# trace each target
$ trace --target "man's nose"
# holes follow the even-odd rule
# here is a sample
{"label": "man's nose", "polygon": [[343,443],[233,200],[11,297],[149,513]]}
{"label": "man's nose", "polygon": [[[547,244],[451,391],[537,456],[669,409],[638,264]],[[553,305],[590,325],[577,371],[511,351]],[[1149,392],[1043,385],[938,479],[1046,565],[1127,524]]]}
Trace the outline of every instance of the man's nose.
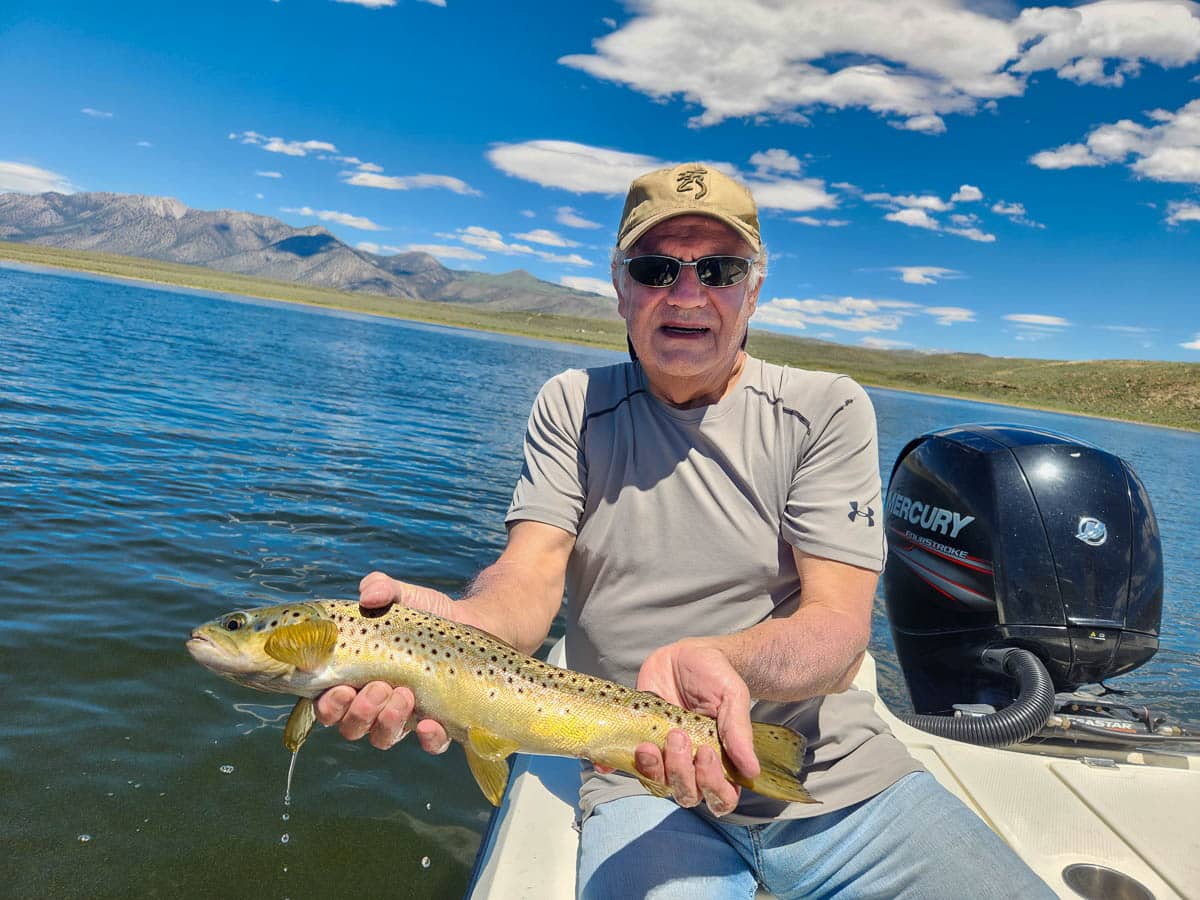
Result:
{"label": "man's nose", "polygon": [[699,282],[695,267],[682,267],[676,281],[671,285],[667,299],[668,303],[677,307],[688,308],[703,306],[707,301],[706,288]]}

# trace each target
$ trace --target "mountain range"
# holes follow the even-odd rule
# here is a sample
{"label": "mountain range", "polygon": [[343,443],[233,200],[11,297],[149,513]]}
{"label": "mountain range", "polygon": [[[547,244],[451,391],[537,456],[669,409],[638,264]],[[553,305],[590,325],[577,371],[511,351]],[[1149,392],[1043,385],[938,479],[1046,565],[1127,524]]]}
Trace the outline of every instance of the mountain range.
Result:
{"label": "mountain range", "polygon": [[498,275],[449,269],[430,254],[419,252],[379,255],[350,247],[321,226],[295,228],[275,218],[232,210],[198,211],[173,198],[103,192],[35,194],[0,193],[0,240],[161,260],[331,289],[378,294],[392,297],[467,304],[499,310],[523,310],[596,318],[617,319],[614,300],[538,279],[521,270]]}

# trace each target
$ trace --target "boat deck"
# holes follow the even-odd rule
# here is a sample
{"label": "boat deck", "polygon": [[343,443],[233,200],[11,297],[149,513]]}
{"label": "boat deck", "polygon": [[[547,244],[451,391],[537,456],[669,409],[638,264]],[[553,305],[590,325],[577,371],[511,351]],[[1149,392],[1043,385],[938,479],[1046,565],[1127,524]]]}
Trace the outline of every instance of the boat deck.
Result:
{"label": "boat deck", "polygon": [[[1020,752],[979,747],[933,736],[903,724],[877,699],[876,709],[896,734],[943,785],[958,796],[998,834],[1063,898],[1119,898],[1145,895],[1115,893],[1111,883],[1077,893],[1064,879],[1064,870],[1073,865],[1091,865],[1122,873],[1140,883],[1157,900],[1200,899],[1200,756],[1180,754],[1130,754],[1123,760],[1074,755],[1046,755],[1039,747]],[[521,755],[515,757],[508,791],[480,853],[473,899],[574,898],[577,834],[572,824],[580,777],[575,760]],[[874,690],[874,661],[868,656],[854,684]]]}

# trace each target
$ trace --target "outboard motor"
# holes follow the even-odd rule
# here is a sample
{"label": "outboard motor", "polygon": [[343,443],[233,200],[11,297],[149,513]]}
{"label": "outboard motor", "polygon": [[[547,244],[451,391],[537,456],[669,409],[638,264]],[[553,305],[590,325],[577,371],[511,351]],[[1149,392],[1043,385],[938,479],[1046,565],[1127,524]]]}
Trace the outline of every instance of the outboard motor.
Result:
{"label": "outboard motor", "polygon": [[907,719],[917,727],[969,742],[1000,747],[1041,733],[1067,693],[1134,669],[1149,660],[1158,649],[1163,583],[1161,548],[1157,524],[1144,486],[1125,461],[1096,447],[1053,432],[1010,425],[964,425],[926,434],[908,443],[894,464],[884,508],[889,550],[882,583],[896,649],[917,715]]}

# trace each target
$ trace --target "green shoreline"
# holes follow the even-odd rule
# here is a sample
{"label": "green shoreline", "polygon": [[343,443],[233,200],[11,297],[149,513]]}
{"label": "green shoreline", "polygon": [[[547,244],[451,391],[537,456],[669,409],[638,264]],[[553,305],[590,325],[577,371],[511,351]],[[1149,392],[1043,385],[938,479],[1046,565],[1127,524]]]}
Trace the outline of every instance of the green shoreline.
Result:
{"label": "green shoreline", "polygon": [[[1200,364],[1129,360],[1064,361],[989,357],[975,354],[924,354],[911,351],[875,350],[801,338],[756,329],[751,332],[749,350],[761,358],[798,367],[846,372],[864,385],[937,396],[1200,432]],[[626,348],[623,322],[526,312],[494,311],[469,303],[430,302],[321,288],[222,272],[214,269],[111,254],[65,250],[32,244],[0,242],[0,259],[50,269],[77,271],[151,285],[169,286],[367,314],[615,350]]]}

